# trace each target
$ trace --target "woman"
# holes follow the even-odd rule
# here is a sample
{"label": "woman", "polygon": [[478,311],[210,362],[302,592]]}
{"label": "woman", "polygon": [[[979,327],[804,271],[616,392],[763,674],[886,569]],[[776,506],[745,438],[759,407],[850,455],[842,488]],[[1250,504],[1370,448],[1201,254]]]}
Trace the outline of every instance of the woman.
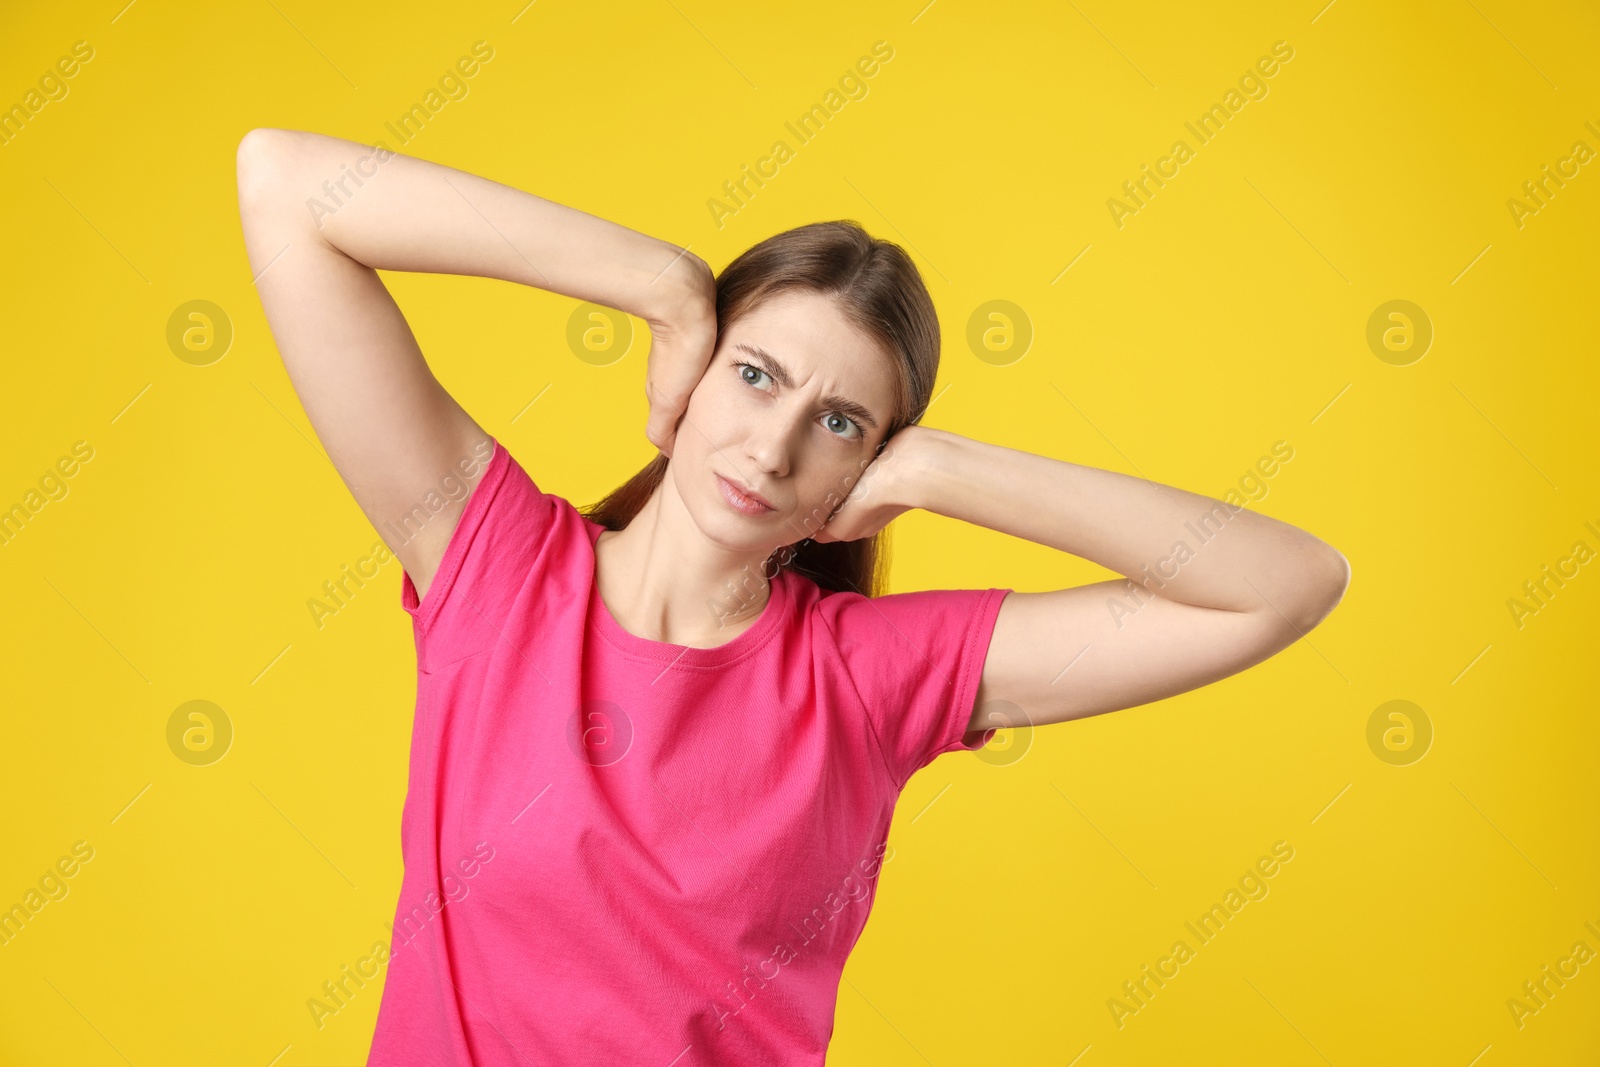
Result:
{"label": "woman", "polygon": [[[240,204],[252,273],[286,368],[328,455],[403,567],[402,604],[413,617],[420,678],[401,842],[406,868],[391,941],[374,946],[387,973],[369,1064],[823,1064],[842,966],[867,921],[896,800],[910,775],[942,752],[983,747],[999,725],[1045,725],[1147,703],[1224,678],[1281,650],[1318,623],[1342,597],[1350,572],[1338,551],[1293,526],[1181,490],[917,426],[933,392],[940,332],[926,288],[904,252],[846,222],[801,227],[752,247],[718,276],[686,250],[477,176],[322,135],[261,128],[240,142]],[[500,277],[631,313],[650,324],[648,436],[661,455],[587,515],[544,490],[437,383],[376,269]],[[917,506],[1088,558],[1128,577],[1058,591],[936,590],[881,596],[877,535],[892,518]]]}

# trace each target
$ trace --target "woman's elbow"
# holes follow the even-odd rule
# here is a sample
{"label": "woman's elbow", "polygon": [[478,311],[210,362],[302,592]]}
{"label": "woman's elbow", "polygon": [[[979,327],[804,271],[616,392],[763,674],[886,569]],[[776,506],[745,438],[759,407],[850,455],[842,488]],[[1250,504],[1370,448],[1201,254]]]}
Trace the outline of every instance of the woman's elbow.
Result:
{"label": "woman's elbow", "polygon": [[289,158],[291,141],[296,136],[294,131],[267,127],[253,128],[241,138],[236,151],[236,174],[240,204],[252,205],[261,203],[277,185],[282,173],[285,161]]}
{"label": "woman's elbow", "polygon": [[1313,562],[1309,563],[1298,610],[1291,621],[1300,632],[1308,632],[1326,618],[1343,599],[1351,579],[1351,566],[1344,555],[1320,540]]}

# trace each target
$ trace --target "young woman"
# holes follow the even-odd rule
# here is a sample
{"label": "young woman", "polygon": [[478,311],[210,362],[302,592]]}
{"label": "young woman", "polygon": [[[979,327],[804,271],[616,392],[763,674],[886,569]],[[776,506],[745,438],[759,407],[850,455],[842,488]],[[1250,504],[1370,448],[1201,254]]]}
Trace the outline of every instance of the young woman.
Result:
{"label": "young woman", "polygon": [[[896,800],[910,775],[943,752],[982,747],[1000,726],[1041,726],[1148,703],[1219,680],[1275,654],[1316,625],[1342,597],[1350,572],[1342,555],[1305,531],[1202,495],[917,426],[932,394],[941,338],[931,299],[905,252],[845,221],[804,226],[753,246],[717,275],[687,251],[557,203],[457,170],[312,133],[254,129],[238,147],[240,205],[252,274],[289,376],[332,461],[403,567],[402,606],[412,615],[420,678],[401,836],[405,870],[391,941],[374,946],[388,967],[369,1064],[823,1064],[841,971],[868,918]],[[499,277],[627,312],[648,322],[651,465],[586,514],[547,491],[439,385],[377,270]],[[1128,577],[1061,590],[949,589],[882,595],[878,532],[909,508],[923,508],[1087,558]]]}

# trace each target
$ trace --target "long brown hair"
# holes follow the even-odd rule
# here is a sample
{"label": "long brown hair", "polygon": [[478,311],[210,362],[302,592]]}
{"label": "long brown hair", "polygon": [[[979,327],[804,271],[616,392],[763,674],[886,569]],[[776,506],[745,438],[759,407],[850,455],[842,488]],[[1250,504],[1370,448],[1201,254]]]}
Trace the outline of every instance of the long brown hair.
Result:
{"label": "long brown hair", "polygon": [[[895,406],[883,440],[921,419],[931,398],[940,352],[940,329],[932,300],[917,268],[900,245],[873,237],[851,219],[812,223],[771,236],[743,252],[715,278],[718,336],[766,299],[789,289],[809,290],[830,297],[845,318],[892,355],[897,386]],[[874,536],[853,541],[820,543],[808,538],[775,551],[766,563],[765,576],[771,579],[781,567],[810,579],[826,591],[852,591],[875,597],[885,588],[888,568],[888,529]],[[579,511],[609,531],[624,529],[654,493],[665,475],[669,457],[659,452],[648,465],[600,501]]]}

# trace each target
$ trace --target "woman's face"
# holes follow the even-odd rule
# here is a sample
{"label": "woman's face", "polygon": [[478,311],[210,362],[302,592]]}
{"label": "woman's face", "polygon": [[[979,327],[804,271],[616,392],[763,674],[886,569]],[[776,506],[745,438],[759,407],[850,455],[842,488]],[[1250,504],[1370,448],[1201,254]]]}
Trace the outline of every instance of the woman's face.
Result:
{"label": "woman's face", "polygon": [[[889,356],[842,317],[829,297],[803,290],[790,290],[775,295],[731,325],[718,338],[716,351],[680,422],[670,468],[680,497],[706,536],[729,549],[763,554],[815,534],[874,458],[892,413],[894,382]],[[730,501],[721,480],[761,497],[772,507],[753,513]]]}

